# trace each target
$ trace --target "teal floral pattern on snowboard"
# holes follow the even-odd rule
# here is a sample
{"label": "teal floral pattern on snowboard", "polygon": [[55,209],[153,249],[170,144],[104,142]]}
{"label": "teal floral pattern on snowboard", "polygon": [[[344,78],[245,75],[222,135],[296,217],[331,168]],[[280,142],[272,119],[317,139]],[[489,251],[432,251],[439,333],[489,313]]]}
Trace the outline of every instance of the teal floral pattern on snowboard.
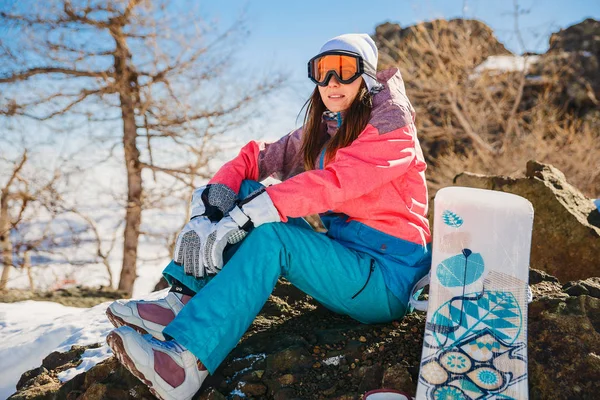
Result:
{"label": "teal floral pattern on snowboard", "polygon": [[511,292],[491,291],[482,294],[474,293],[456,297],[443,304],[433,315],[429,329],[433,331],[433,335],[438,346],[445,347],[483,329],[489,329],[498,338],[509,343],[516,340],[522,329],[522,312],[516,299]]}
{"label": "teal floral pattern on snowboard", "polygon": [[463,224],[463,220],[461,217],[454,213],[448,210],[446,210],[442,212],[442,218],[443,222],[447,225],[455,228],[459,228]]}
{"label": "teal floral pattern on snowboard", "polygon": [[446,287],[458,287],[468,285],[478,280],[483,274],[485,267],[484,261],[480,253],[473,253],[468,249],[464,249],[461,254],[453,256],[444,260],[436,268],[437,277],[440,283]]}
{"label": "teal floral pattern on snowboard", "polygon": [[456,342],[450,347],[442,348],[421,363],[420,382],[427,387],[427,399],[433,400],[444,399],[506,399],[515,399],[512,387],[527,378],[527,370],[525,358],[523,352],[526,347],[525,343],[508,343],[496,337],[492,330],[486,328],[476,334],[473,334],[461,341]]}

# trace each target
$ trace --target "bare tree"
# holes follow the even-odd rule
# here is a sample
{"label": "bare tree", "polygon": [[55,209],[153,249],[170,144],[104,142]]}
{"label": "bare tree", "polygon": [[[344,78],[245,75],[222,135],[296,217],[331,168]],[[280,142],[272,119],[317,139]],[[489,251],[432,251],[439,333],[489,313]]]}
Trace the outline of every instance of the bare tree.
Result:
{"label": "bare tree", "polygon": [[118,289],[131,294],[135,279],[142,211],[151,206],[144,195],[148,178],[159,179],[158,174],[167,175],[186,187],[194,186],[194,179],[211,176],[207,163],[218,150],[212,141],[214,137],[244,122],[251,114],[253,101],[262,97],[282,81],[275,75],[269,81],[254,79],[249,84],[246,76],[232,81],[227,73],[235,46],[246,33],[243,22],[237,20],[233,27],[221,32],[206,22],[190,3],[154,0],[58,0],[50,2],[32,2],[0,11],[0,25],[8,26],[10,38],[0,41],[0,91],[6,90],[0,109],[0,115],[13,117],[20,116],[39,121],[58,119],[72,121],[77,118],[89,124],[97,123],[121,133],[117,136],[105,134],[102,140],[115,148],[121,146],[127,179],[127,190],[122,267]]}
{"label": "bare tree", "polygon": [[[0,279],[0,290],[4,290],[9,280],[10,269],[13,265],[13,248],[10,236],[11,230],[14,224],[9,214],[9,206],[15,195],[11,190],[18,175],[27,160],[27,154],[25,151],[13,167],[12,172],[3,186],[0,191],[0,245],[3,269]],[[18,214],[22,215],[28,199],[24,199],[21,208]]]}
{"label": "bare tree", "polygon": [[[6,168],[7,174],[2,174],[0,190],[0,243],[2,266],[2,274],[0,278],[0,290],[5,289],[9,279],[11,267],[19,266],[18,255],[22,255],[23,265],[28,264],[29,255],[32,250],[40,251],[42,246],[46,251],[51,247],[44,243],[49,241],[51,234],[51,225],[56,215],[57,195],[56,188],[60,174],[56,171],[46,179],[46,177],[31,178],[26,170],[29,161],[27,149],[23,151],[17,158],[7,159],[0,154],[1,165]],[[32,229],[26,234],[18,235],[19,231],[34,220],[40,218],[44,213],[46,221],[41,228]]]}

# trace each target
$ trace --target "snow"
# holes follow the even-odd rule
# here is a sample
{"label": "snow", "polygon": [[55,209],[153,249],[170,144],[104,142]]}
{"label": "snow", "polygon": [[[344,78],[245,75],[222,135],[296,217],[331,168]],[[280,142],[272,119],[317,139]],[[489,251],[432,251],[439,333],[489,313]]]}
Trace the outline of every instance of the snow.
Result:
{"label": "snow", "polygon": [[538,62],[540,56],[517,56],[503,55],[501,56],[490,56],[481,64],[476,67],[473,76],[478,76],[485,71],[491,71],[496,73],[522,71],[527,69],[532,65]]}
{"label": "snow", "polygon": [[[0,399],[5,399],[16,391],[15,387],[21,375],[28,370],[39,367],[46,356],[54,351],[65,352],[75,345],[83,346],[98,343],[102,345],[98,348],[86,350],[81,356],[82,362],[76,367],[62,372],[57,376],[63,383],[77,375],[88,370],[98,363],[111,356],[112,352],[105,342],[106,335],[114,328],[105,315],[105,311],[110,302],[106,302],[90,308],[67,307],[54,302],[24,301],[15,303],[0,303]],[[164,297],[167,289],[144,296],[147,299]]]}
{"label": "snow", "polygon": [[235,362],[241,360],[250,360],[251,362],[250,366],[246,367],[241,370],[236,372],[228,381],[229,383],[233,380],[238,376],[245,373],[246,372],[252,370],[254,366],[257,361],[262,360],[266,358],[266,354],[262,353],[258,354],[251,354],[245,357],[241,358],[236,358],[232,361]]}
{"label": "snow", "polygon": [[331,357],[322,361],[325,365],[331,365],[338,366],[342,358],[344,358],[344,356],[340,355],[338,356]]}

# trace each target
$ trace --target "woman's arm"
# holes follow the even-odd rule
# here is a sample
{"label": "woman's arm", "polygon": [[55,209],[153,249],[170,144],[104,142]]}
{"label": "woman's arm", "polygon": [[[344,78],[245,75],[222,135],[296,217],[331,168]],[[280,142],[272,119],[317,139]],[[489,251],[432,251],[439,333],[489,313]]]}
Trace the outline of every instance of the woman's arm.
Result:
{"label": "woman's arm", "polygon": [[371,192],[384,184],[400,177],[410,168],[425,169],[422,152],[416,142],[416,127],[412,123],[381,135],[373,125],[368,125],[358,138],[349,146],[338,150],[334,159],[324,169],[307,171],[278,184],[270,186],[266,189],[284,222],[289,217],[300,217],[336,209],[337,205]]}
{"label": "woman's arm", "polygon": [[256,141],[251,141],[243,147],[237,157],[223,165],[210,181],[209,184],[221,183],[226,185],[237,193],[243,180],[248,179],[259,181],[271,176],[281,180],[304,171],[303,162],[300,152],[302,136],[302,129],[300,128],[272,143],[268,143]]}

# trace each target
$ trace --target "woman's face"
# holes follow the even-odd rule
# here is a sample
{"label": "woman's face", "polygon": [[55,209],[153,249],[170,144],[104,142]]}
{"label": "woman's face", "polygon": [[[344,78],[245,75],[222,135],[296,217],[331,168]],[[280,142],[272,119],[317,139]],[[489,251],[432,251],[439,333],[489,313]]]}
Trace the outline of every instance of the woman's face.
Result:
{"label": "woman's face", "polygon": [[357,95],[363,81],[362,76],[349,84],[342,84],[337,80],[335,76],[331,76],[327,86],[317,86],[322,99],[327,109],[333,112],[340,112],[348,109]]}

